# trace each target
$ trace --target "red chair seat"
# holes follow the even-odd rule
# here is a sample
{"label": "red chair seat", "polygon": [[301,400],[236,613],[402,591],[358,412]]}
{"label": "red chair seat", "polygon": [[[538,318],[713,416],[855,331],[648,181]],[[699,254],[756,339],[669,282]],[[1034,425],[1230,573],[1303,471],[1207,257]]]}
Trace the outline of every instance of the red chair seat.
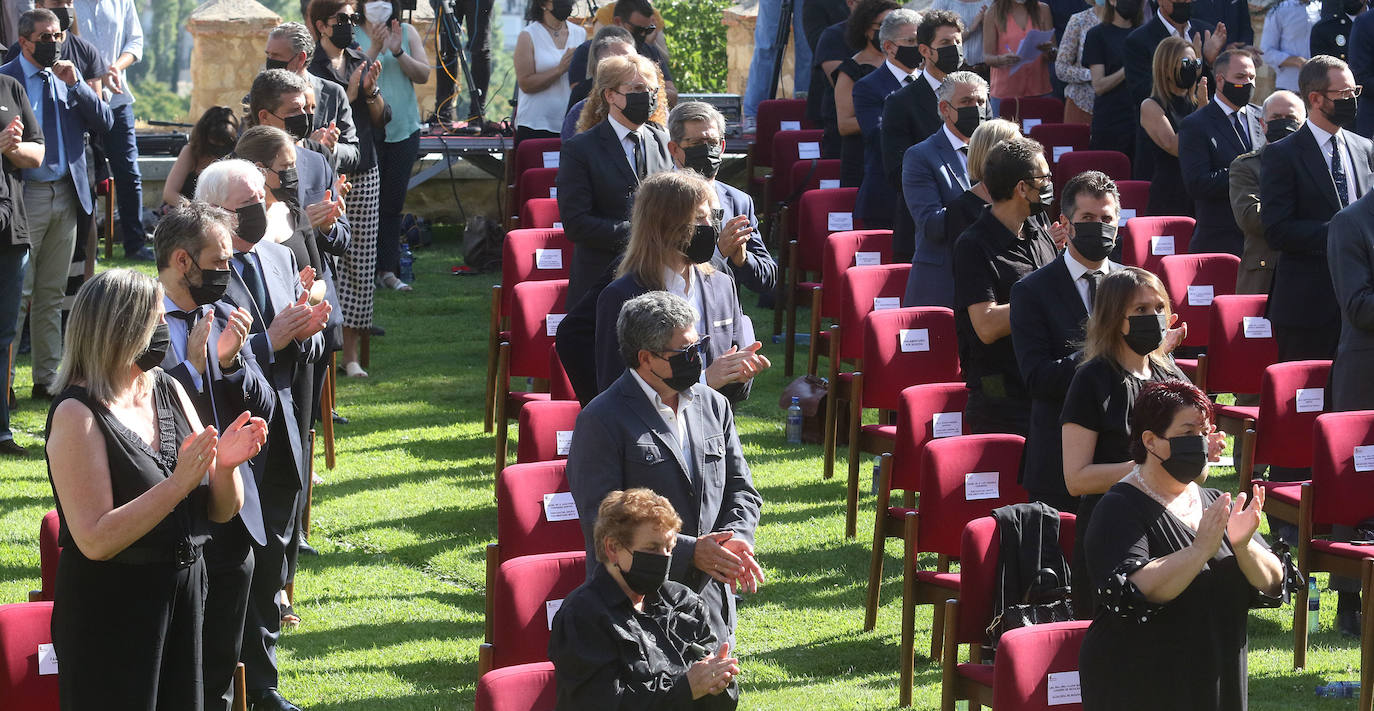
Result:
{"label": "red chair seat", "polygon": [[1259,417],[1259,406],[1252,406],[1220,405],[1215,407],[1215,414],[1219,417],[1226,417],[1239,420],[1252,419],[1258,421]]}
{"label": "red chair seat", "polygon": [[1195,380],[1198,367],[1198,360],[1187,358],[1176,358],[1175,363],[1184,374],[1191,380]]}
{"label": "red chair seat", "polygon": [[1299,505],[1301,492],[1301,482],[1288,482],[1256,481],[1266,489],[1266,498],[1290,505],[1295,508]]}
{"label": "red chair seat", "polygon": [[822,287],[822,283],[818,281],[804,281],[797,283],[798,290],[804,293],[810,293],[815,288]]}
{"label": "red chair seat", "polygon": [[897,431],[896,425],[876,424],[872,425],[864,425],[861,429],[865,434],[878,437],[895,442]]}
{"label": "red chair seat", "polygon": [[1323,539],[1313,539],[1310,544],[1312,549],[1319,552],[1336,555],[1348,558],[1359,559],[1374,557],[1374,546],[1364,545],[1356,545],[1345,542],[1332,541]]}
{"label": "red chair seat", "polygon": [[515,409],[519,409],[526,403],[538,401],[547,401],[551,398],[549,393],[528,392],[522,392],[518,391],[509,393],[510,402],[515,405]]}
{"label": "red chair seat", "polygon": [[840,382],[848,383],[852,383],[854,372],[842,372],[838,374],[838,378]]}
{"label": "red chair seat", "polygon": [[919,512],[919,508],[912,508],[891,506],[887,508],[887,514],[888,516],[897,520],[904,520],[906,515],[906,514]]}
{"label": "red chair seat", "polygon": [[956,668],[959,675],[976,683],[990,687],[994,685],[994,665],[984,664],[961,663]]}
{"label": "red chair seat", "polygon": [[[916,581],[920,583],[932,585],[956,591],[960,590],[960,574],[957,572],[942,573],[933,571],[915,571]],[[991,684],[991,676],[988,683]]]}

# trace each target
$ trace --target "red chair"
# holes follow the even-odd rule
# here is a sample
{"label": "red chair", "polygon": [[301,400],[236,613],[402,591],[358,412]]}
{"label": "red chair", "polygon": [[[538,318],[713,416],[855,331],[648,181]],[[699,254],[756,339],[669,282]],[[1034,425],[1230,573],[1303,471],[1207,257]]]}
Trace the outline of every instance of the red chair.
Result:
{"label": "red chair", "polygon": [[506,167],[504,179],[506,212],[505,220],[507,230],[512,227],[513,219],[518,213],[522,201],[518,199],[517,190],[520,179],[527,170],[551,168],[556,170],[559,164],[561,148],[561,140],[556,138],[541,138],[522,141],[513,151],[507,151],[504,162]]}
{"label": "red chair", "polygon": [[[816,160],[800,160],[792,163],[790,183],[793,191],[803,192],[819,189],[839,189],[841,161],[837,159]],[[771,248],[786,242],[790,237],[780,237],[773,239],[774,235],[790,236],[795,234],[795,216],[796,206],[785,201],[792,193],[775,198],[782,201],[775,206],[774,213],[761,228]],[[780,332],[780,321],[775,320],[774,333]]]}
{"label": "red chair", "polygon": [[1147,216],[1148,208],[1150,181],[1140,180],[1116,180],[1116,184],[1120,195],[1120,207],[1122,214],[1118,224],[1124,225],[1128,219]]}
{"label": "red chair", "polygon": [[[924,447],[934,439],[968,434],[962,414],[967,402],[968,389],[961,381],[914,385],[901,391],[897,412],[896,441],[892,455],[881,459],[864,625],[865,632],[874,629],[880,597],[887,538],[905,539],[905,513],[915,510],[921,475]],[[900,506],[892,504],[893,490],[903,490],[903,499]]]}
{"label": "red chair", "polygon": [[[1036,654],[1024,645],[1032,640],[1019,641],[1022,636],[1033,634],[1027,630],[1076,629],[1080,635],[1092,623],[1084,621],[1038,625],[1008,632],[1000,638],[996,664],[982,664],[981,646],[988,641],[987,628],[993,620],[997,588],[997,569],[1000,556],[1000,543],[995,520],[989,516],[970,521],[960,535],[960,563],[962,582],[959,596],[943,603],[937,615],[946,628],[941,658],[942,674],[942,710],[953,710],[957,700],[968,699],[970,708],[1001,703],[1003,709],[1043,709],[1048,700],[1026,702],[1024,697],[1033,680],[1028,669],[1019,667],[1008,677],[1009,670],[998,669],[1009,661],[1040,666],[1044,672],[1072,671],[1078,669],[1078,653],[1060,649],[1050,654]],[[1077,520],[1072,514],[1060,513],[1060,547],[1067,557],[1072,555]],[[958,646],[961,642],[969,645],[969,663],[958,664]],[[1039,675],[1040,685],[1047,681],[1043,673]],[[999,691],[1010,696],[1000,698]]]}
{"label": "red chair", "polygon": [[553,228],[561,229],[560,214],[556,198],[528,198],[520,208],[520,214],[519,225],[524,228],[542,229]]}
{"label": "red chair", "polygon": [[549,662],[539,662],[496,669],[482,676],[478,682],[476,694],[475,711],[546,711],[555,707],[557,701],[556,694],[554,666]]}
{"label": "red chair", "polygon": [[[938,614],[938,606],[948,599],[959,597],[961,574],[949,572],[949,562],[960,555],[960,533],[969,522],[988,515],[999,506],[1027,502],[1028,496],[1017,481],[1025,438],[1009,434],[979,434],[933,440],[924,447],[920,489],[920,508],[905,514],[901,655],[901,680],[903,705],[909,705],[914,654],[914,621],[916,605],[935,605],[937,614],[933,615],[930,649],[932,660],[940,660],[945,618]],[[918,558],[919,553],[937,553],[937,569],[933,571],[920,570]]]}
{"label": "red chair", "polygon": [[556,347],[550,347],[550,377],[549,388],[550,400],[557,401],[578,401],[574,389],[557,353]]}
{"label": "red chair", "polygon": [[1045,157],[1053,170],[1061,156],[1069,152],[1089,150],[1091,127],[1086,124],[1043,123],[1030,128],[1029,137],[1041,143],[1045,149]]}
{"label": "red chair", "polygon": [[999,117],[1016,123],[1022,127],[1022,132],[1028,134],[1036,124],[1026,125],[1028,119],[1039,124],[1062,123],[1064,114],[1064,107],[1062,101],[1053,97],[1022,97],[1017,99],[1003,99],[1000,104]]}
{"label": "red chair", "polygon": [[[511,558],[501,565],[495,577],[495,583],[488,593],[495,603],[492,609],[492,641],[479,646],[478,678],[492,670],[516,665],[547,661],[547,650],[554,607],[547,603],[558,603],[587,579],[586,551],[580,550],[575,552],[548,553]],[[576,539],[581,543],[580,531]]]}
{"label": "red chair", "polygon": [[[1203,392],[1249,394],[1260,392],[1265,368],[1277,361],[1277,348],[1270,324],[1264,317],[1267,307],[1267,295],[1223,295],[1213,299],[1208,351],[1199,357],[1193,381]],[[1229,410],[1221,413],[1219,428],[1233,435],[1240,435],[1239,422],[1225,415]]]}
{"label": "red chair", "polygon": [[756,167],[774,167],[772,150],[774,134],[781,130],[803,130],[816,128],[806,117],[806,101],[795,99],[778,99],[761,101],[756,116],[756,128],[753,142],[749,144],[749,148],[746,157],[746,175],[750,178],[751,188],[763,189],[763,179],[754,177]]}
{"label": "red chair", "polygon": [[1064,154],[1052,165],[1054,192],[1057,202],[1069,180],[1081,173],[1091,170],[1101,171],[1114,180],[1125,180],[1131,178],[1131,162],[1129,157],[1122,153],[1115,151],[1089,150],[1077,150]]}
{"label": "red chair", "polygon": [[567,458],[569,445],[577,416],[580,411],[580,403],[576,400],[556,400],[528,402],[519,414],[518,422],[517,463],[540,462]]}
{"label": "red chair", "polygon": [[1179,254],[1167,256],[1161,260],[1159,275],[1169,295],[1173,312],[1179,315],[1179,321],[1188,324],[1188,332],[1181,345],[1189,347],[1204,347],[1208,345],[1210,334],[1211,302],[1217,296],[1234,294],[1240,259],[1234,255],[1209,253],[1205,254]]}
{"label": "red chair", "polygon": [[[1367,711],[1374,702],[1370,687],[1374,682],[1374,649],[1368,643],[1374,630],[1374,562],[1374,548],[1316,538],[1317,534],[1336,524],[1353,526],[1374,515],[1374,498],[1370,497],[1368,481],[1370,468],[1363,453],[1374,444],[1374,410],[1321,414],[1314,425],[1311,481],[1288,486],[1299,488],[1298,544],[1297,565],[1304,582],[1310,574],[1321,571],[1360,579],[1362,583],[1363,633],[1365,642],[1362,646],[1360,708]],[[1308,589],[1298,584],[1294,604],[1294,668],[1305,667],[1308,629]]]}
{"label": "red chair", "polygon": [[[566,313],[567,279],[544,281],[527,281],[516,285],[513,290],[513,307],[510,319],[510,338],[499,345],[498,354],[494,423],[496,438],[496,471],[504,468],[507,451],[507,418],[518,413],[525,403],[538,400],[548,400],[547,383],[551,376],[549,350],[553,346],[557,325]],[[535,391],[511,391],[510,378],[534,378]]]}
{"label": "red chair", "polygon": [[565,238],[561,229],[525,229],[509,231],[503,244],[502,283],[493,287],[489,324],[488,353],[484,419],[484,431],[492,432],[496,386],[496,378],[499,344],[509,338],[509,316],[512,310],[514,285],[527,281],[568,279],[574,245]]}
{"label": "red chair", "polygon": [[1049,697],[1049,681],[1052,674],[1078,671],[1080,649],[1091,621],[1078,620],[1066,622],[1035,625],[1012,630],[1000,638],[999,662],[994,665],[992,707],[1025,711],[1071,711],[1082,708],[1081,700],[1077,703],[1056,700],[1052,702]]}
{"label": "red chair", "polygon": [[[841,303],[844,274],[850,267],[892,263],[892,230],[856,230],[833,233],[826,238],[821,265],[821,281],[812,285],[810,291],[810,340],[807,374],[816,374],[819,354],[828,351],[828,331],[821,328],[822,319],[836,320]],[[824,289],[826,283],[833,285],[829,292]]]}
{"label": "red chair", "polygon": [[[516,186],[511,198],[516,201],[509,209],[518,215],[524,203],[529,200],[540,198],[556,198],[557,168],[532,168],[523,172],[517,179]],[[513,218],[507,230],[527,226],[518,222],[518,218]]]}
{"label": "red chair", "polygon": [[[1326,392],[1332,361],[1310,360],[1271,364],[1264,370],[1258,407],[1217,405],[1217,415],[1240,420],[1243,424],[1234,451],[1240,483],[1239,491],[1251,492],[1253,471],[1260,465],[1307,469],[1311,467],[1313,425],[1320,414],[1325,412],[1330,402]],[[1286,482],[1263,481],[1266,491],[1265,513],[1286,521],[1296,521],[1299,501],[1291,495],[1298,493]]]}
{"label": "red chair", "polygon": [[561,505],[566,504],[566,497],[562,497],[553,511],[552,522],[544,501],[544,495],[562,493],[571,490],[566,475],[566,461],[559,460],[510,465],[498,474],[496,485],[497,542],[488,544],[486,549],[487,599],[487,641],[492,641],[493,612],[495,581],[501,565],[514,558],[549,553],[584,551],[584,542],[578,518],[562,519],[569,512]]}
{"label": "red chair", "polygon": [[1123,226],[1120,232],[1121,255],[1124,264],[1143,268],[1156,274],[1160,273],[1160,263],[1165,256],[1189,253],[1188,247],[1196,224],[1192,217],[1180,217],[1138,216]]}
{"label": "red chair", "polygon": [[808,274],[820,273],[825,240],[832,233],[856,228],[853,212],[858,188],[839,188],[839,189],[806,191],[799,199],[796,212],[797,228],[795,236],[789,240],[782,266],[783,271],[779,283],[785,285],[783,297],[775,300],[775,325],[781,318],[780,309],[786,312],[785,351],[785,375],[792,376],[795,353],[796,311],[801,292],[808,294],[816,283],[806,281]]}
{"label": "red chair", "polygon": [[761,205],[766,216],[775,213],[775,204],[787,198],[793,190],[792,178],[794,165],[799,162],[809,162],[814,159],[819,160],[823,131],[818,129],[810,130],[786,130],[777,132],[773,138],[773,168],[766,177]]}
{"label": "red chair", "polygon": [[56,571],[61,549],[58,542],[60,522],[57,510],[52,510],[45,514],[40,524],[39,539],[41,589],[29,593],[29,602],[54,601]]}
{"label": "red chair", "polygon": [[51,629],[52,602],[35,602],[0,605],[0,708],[27,711],[56,711],[59,707],[58,677],[56,672],[44,673],[46,669],[40,670],[40,645],[44,645],[43,652],[51,652],[48,648],[52,643]]}
{"label": "red chair", "polygon": [[[852,373],[848,388],[849,422],[848,490],[846,516],[846,534],[852,537],[856,533],[861,458],[867,454],[891,453],[898,434],[897,426],[888,423],[902,401],[901,395],[907,387],[927,383],[943,383],[960,380],[960,374],[954,314],[950,309],[939,307],[914,307],[870,312],[863,321],[862,371]],[[879,424],[863,425],[862,421],[864,408],[880,410]]]}

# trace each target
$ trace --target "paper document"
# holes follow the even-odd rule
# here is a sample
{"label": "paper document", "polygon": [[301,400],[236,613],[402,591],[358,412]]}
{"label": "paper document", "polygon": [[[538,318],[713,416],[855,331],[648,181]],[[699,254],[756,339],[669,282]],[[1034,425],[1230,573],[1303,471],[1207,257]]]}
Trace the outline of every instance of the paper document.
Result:
{"label": "paper document", "polygon": [[1045,55],[1040,50],[1038,46],[1047,42],[1054,43],[1054,30],[1045,30],[1029,29],[1016,52],[1019,59],[1018,63],[1011,68],[1010,73],[1015,73],[1027,65]]}

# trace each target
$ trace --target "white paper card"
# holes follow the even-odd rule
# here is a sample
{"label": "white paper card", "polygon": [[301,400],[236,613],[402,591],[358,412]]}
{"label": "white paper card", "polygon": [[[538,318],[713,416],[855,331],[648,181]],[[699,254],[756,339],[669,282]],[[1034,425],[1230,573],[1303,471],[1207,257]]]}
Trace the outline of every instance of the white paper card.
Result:
{"label": "white paper card", "polygon": [[550,600],[546,601],[546,616],[548,628],[551,632],[552,627],[552,623],[557,613],[561,606],[563,599],[559,599],[557,600]]}
{"label": "white paper card", "polygon": [[58,674],[58,659],[53,644],[38,644],[38,671],[39,675],[54,675]]}
{"label": "white paper card", "polygon": [[962,411],[934,413],[932,420],[932,438],[942,438],[962,435]]}
{"label": "white paper card", "polygon": [[1296,390],[1295,403],[1295,408],[1297,413],[1321,412],[1324,408],[1324,388],[1300,388]]}
{"label": "white paper card", "polygon": [[872,266],[881,264],[881,253],[872,251],[861,251],[855,253],[855,266]]}
{"label": "white paper card", "polygon": [[[578,519],[579,515],[571,492],[562,492],[560,493],[547,493],[543,495],[543,501],[546,520],[552,522]],[[561,443],[563,433],[559,432],[559,438]]]}
{"label": "white paper card", "polygon": [[1123,221],[1133,218],[1137,216],[1136,210],[1132,208],[1120,208],[1120,220]]}
{"label": "white paper card", "polygon": [[562,249],[535,249],[536,269],[563,269],[562,254]]}
{"label": "white paper card", "polygon": [[548,151],[542,153],[543,168],[560,168],[560,152],[554,151]]}
{"label": "white paper card", "polygon": [[1022,120],[1023,131],[1025,135],[1029,135],[1032,129],[1042,123],[1041,119],[1027,118]]}
{"label": "white paper card", "polygon": [[1079,704],[1082,702],[1080,691],[1079,671],[1069,671],[1067,672],[1049,673],[1047,684],[1048,696],[1047,705]]}
{"label": "white paper card", "polygon": [[563,223],[560,221],[558,221],[553,223],[553,228],[556,229],[563,229]]}
{"label": "white paper card", "polygon": [[921,328],[923,329],[899,329],[899,335],[901,352],[905,353],[920,352],[930,352],[929,329]]}
{"label": "white paper card", "polygon": [[561,314],[549,313],[546,318],[546,337],[555,337],[560,323],[565,318],[566,314]]}
{"label": "white paper card", "polygon": [[874,310],[879,311],[900,308],[900,297],[874,297]]}
{"label": "white paper card", "polygon": [[1273,338],[1271,323],[1267,318],[1259,317],[1242,317],[1242,324],[1243,334],[1245,338]]}
{"label": "white paper card", "polygon": [[570,447],[572,439],[573,431],[569,430],[567,431],[556,431],[556,454],[559,456],[568,456],[570,452]]}
{"label": "white paper card", "polygon": [[819,189],[836,189],[840,188],[840,179],[821,179],[819,182]]}
{"label": "white paper card", "polygon": [[853,229],[853,217],[852,212],[829,212],[827,222],[827,229],[832,232],[837,231],[847,231]]}
{"label": "white paper card", "polygon": [[798,144],[798,158],[804,160],[820,158],[820,148],[818,142],[802,142]]}
{"label": "white paper card", "polygon": [[1151,236],[1151,255],[1164,256],[1175,254],[1175,244],[1173,235],[1165,235],[1161,236]]}
{"label": "white paper card", "polygon": [[1187,288],[1188,306],[1208,306],[1212,303],[1214,295],[1214,289],[1213,285],[1189,285]]}
{"label": "white paper card", "polygon": [[1071,152],[1074,148],[1071,146],[1055,146],[1052,148],[1053,154],[1053,159],[1056,163],[1064,154]]}
{"label": "white paper card", "polygon": [[557,198],[557,189],[554,185],[549,188],[549,193],[548,198]]}
{"label": "white paper card", "polygon": [[1374,445],[1355,446],[1353,455],[1355,471],[1360,472],[1374,471]]}
{"label": "white paper card", "polygon": [[977,500],[994,499],[999,497],[999,472],[976,472],[965,475],[965,500],[970,501]]}
{"label": "white paper card", "polygon": [[779,131],[794,131],[801,130],[801,121],[789,121],[785,120],[779,122]]}

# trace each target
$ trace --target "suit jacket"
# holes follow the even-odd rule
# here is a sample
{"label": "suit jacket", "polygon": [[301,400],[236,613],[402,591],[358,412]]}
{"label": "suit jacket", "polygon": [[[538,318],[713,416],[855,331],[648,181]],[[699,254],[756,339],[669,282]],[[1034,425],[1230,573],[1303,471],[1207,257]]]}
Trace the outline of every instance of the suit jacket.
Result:
{"label": "suit jacket", "polygon": [[953,243],[947,239],[943,219],[946,205],[970,188],[958,154],[943,131],[938,130],[923,141],[907,149],[902,160],[902,192],[908,212],[916,226],[917,237],[909,282],[919,282],[923,293],[953,294],[952,258]]}
{"label": "suit jacket", "polygon": [[[938,99],[924,76],[890,94],[885,103],[881,120],[881,143],[885,174],[892,185],[897,188],[904,201],[908,200],[903,181],[903,157],[908,148],[928,138],[940,129],[942,122],[938,109]],[[912,254],[920,234],[920,224],[912,220],[910,213],[903,212],[899,202],[894,223],[893,248],[895,256]]]}
{"label": "suit jacket", "polygon": [[[214,352],[233,307],[221,301],[213,304],[213,319],[210,325],[205,375],[199,374],[188,360],[177,361],[170,348],[161,365],[164,371],[179,381],[195,408],[202,424],[215,427],[220,433],[245,410],[270,422],[275,411],[276,399],[247,341],[240,349],[241,366],[232,372],[224,373]],[[258,491],[250,463],[246,462],[239,467],[244,487],[244,502],[237,518],[253,539],[261,546],[266,543]],[[180,350],[185,353],[187,336],[191,323],[185,331],[177,331],[181,337]]]}
{"label": "suit jacket", "polygon": [[670,500],[683,522],[670,565],[670,579],[692,588],[704,597],[718,640],[730,640],[734,624],[734,596],[721,584],[691,565],[698,536],[724,530],[752,544],[760,513],[761,498],[755,487],[736,432],[731,407],[725,397],[700,383],[689,389],[693,401],[684,410],[692,460],[688,462],[676,431],[670,430],[629,370],[625,372],[578,415],[566,470],[588,549],[588,574],[597,566],[593,530],[597,508],[609,491],[647,487]]}
{"label": "suit jacket", "polygon": [[[1248,150],[1231,121],[1216,101],[1211,101],[1181,121],[1178,136],[1179,161],[1187,192],[1194,201],[1197,224],[1190,245],[1191,253],[1224,252],[1239,256],[1243,251],[1244,236],[1237,224],[1230,207],[1229,167],[1235,158]],[[1262,109],[1251,103],[1247,109],[1246,125],[1250,134],[1251,145],[1257,148],[1263,145],[1265,140],[1257,118],[1262,115]]]}
{"label": "suit jacket", "polygon": [[1333,409],[1338,411],[1374,409],[1374,201],[1373,192],[1366,195],[1332,217],[1329,228],[1329,244],[1327,255],[1331,280],[1341,315],[1341,331],[1339,344],[1332,368]]}
{"label": "suit jacket", "polygon": [[884,63],[858,81],[852,91],[854,107],[864,142],[864,176],[857,195],[854,217],[863,222],[866,228],[881,228],[889,226],[892,222],[896,191],[887,177],[884,160],[881,127],[885,99],[902,86]]}
{"label": "suit jacket", "polygon": [[[1280,253],[1268,304],[1269,319],[1277,326],[1300,327],[1336,326],[1339,310],[1327,264],[1329,221],[1341,208],[1334,183],[1310,126],[1306,124],[1295,133],[1266,148],[1261,155],[1260,192],[1265,206],[1261,214],[1268,245]],[[1348,131],[1342,131],[1353,165],[1345,167],[1348,179],[1354,181],[1359,194],[1368,194],[1374,187],[1371,167],[1374,163],[1374,148],[1369,140]]]}
{"label": "suit jacket", "polygon": [[[639,181],[625,156],[625,151],[610,123],[609,117],[597,125],[563,143],[556,182],[560,215],[566,237],[575,245],[569,277],[568,303],[575,303],[624,249],[629,240],[631,207]],[[654,124],[646,123],[641,129],[648,175],[673,168],[666,132]]]}
{"label": "suit jacket", "polygon": [[746,193],[716,179],[713,183],[719,198],[724,221],[740,215],[748,215],[750,226],[754,229],[746,246],[745,264],[738,266],[718,253],[713,258],[711,263],[718,269],[730,272],[737,283],[759,294],[770,294],[776,289],[778,266],[762,240],[752,198]]}
{"label": "suit jacket", "polygon": [[[52,78],[56,91],[56,104],[68,169],[66,179],[71,181],[83,210],[88,215],[92,213],[94,199],[87,175],[87,163],[85,153],[85,136],[88,131],[98,137],[107,134],[113,126],[113,117],[109,104],[101,99],[82,79],[79,72],[75,86],[68,87],[65,82]],[[22,55],[0,67],[0,72],[15,78],[23,87],[26,83]],[[30,102],[41,108],[42,97],[30,97]],[[35,111],[35,117],[41,127],[43,119]],[[54,141],[57,137],[45,137],[45,141]]]}
{"label": "suit jacket", "polygon": [[333,151],[326,153],[334,169],[341,173],[350,174],[357,172],[360,159],[359,141],[354,124],[352,109],[344,89],[337,84],[310,73],[306,71],[305,79],[312,87],[316,100],[316,105],[313,121],[313,129],[323,128],[334,122],[340,134]]}
{"label": "suit jacket", "polygon": [[[753,329],[740,307],[734,282],[726,272],[716,271],[709,275],[697,270],[697,275],[705,305],[705,313],[700,315],[708,330],[701,337],[711,336],[703,361],[704,368],[735,345],[743,349],[754,341]],[[594,341],[596,356],[595,362],[598,391],[607,389],[624,373],[627,365],[621,357],[616,329],[618,316],[624,303],[651,290],[639,282],[634,275],[628,274],[612,281],[597,298]],[[732,402],[747,400],[753,380],[724,386],[722,393]]]}
{"label": "suit jacket", "polygon": [[1309,37],[1310,52],[1307,56],[1311,57],[1321,54],[1332,56],[1347,62],[1352,23],[1350,17],[1337,7],[1331,7],[1335,3],[1324,3],[1322,9],[1322,19],[1313,25]]}
{"label": "suit jacket", "polygon": [[[351,241],[351,228],[346,215],[342,215],[328,233],[315,229],[314,234],[323,265],[318,276],[326,283],[326,300],[330,302],[333,308],[323,333],[330,350],[341,349],[342,310],[336,287],[337,259],[346,252]],[[302,207],[318,203],[323,200],[326,192],[334,189],[338,174],[324,155],[313,150],[297,146],[298,198]]]}
{"label": "suit jacket", "polygon": [[[1154,53],[1159,44],[1171,34],[1171,29],[1158,19],[1158,15],[1151,10],[1151,6],[1147,2],[1145,9],[1148,18],[1146,22],[1131,32],[1126,38],[1123,64],[1125,71],[1125,82],[1132,98],[1132,105],[1138,109],[1140,103],[1151,95],[1152,67]],[[1215,23],[1210,24],[1194,19],[1189,22],[1188,33],[1190,39],[1193,34],[1200,34],[1214,29]],[[1204,71],[1209,78],[1209,86],[1216,86],[1210,80],[1210,66]],[[1227,23],[1228,31],[1231,23]]]}
{"label": "suit jacket", "polygon": [[1244,246],[1237,284],[1237,294],[1268,294],[1279,253],[1270,247],[1264,237],[1264,227],[1261,219],[1260,180],[1261,154],[1268,146],[1262,146],[1256,150],[1239,156],[1232,162],[1229,173],[1231,207],[1236,222],[1244,234]]}
{"label": "suit jacket", "polygon": [[[1358,15],[1351,25],[1348,41],[1348,63],[1357,84],[1364,82],[1374,83],[1374,13],[1367,11]],[[1358,110],[1356,132],[1367,138],[1374,138],[1374,97],[1362,94],[1358,101]]]}

